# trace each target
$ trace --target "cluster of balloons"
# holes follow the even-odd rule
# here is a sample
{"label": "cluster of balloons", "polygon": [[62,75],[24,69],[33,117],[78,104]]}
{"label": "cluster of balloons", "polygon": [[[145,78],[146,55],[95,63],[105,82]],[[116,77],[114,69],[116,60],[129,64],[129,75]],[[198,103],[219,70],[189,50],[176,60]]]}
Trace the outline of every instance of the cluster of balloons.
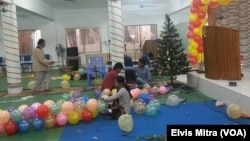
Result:
{"label": "cluster of balloons", "polygon": [[135,113],[140,114],[144,114],[144,113],[149,116],[153,116],[157,114],[159,110],[161,105],[159,101],[156,98],[157,95],[160,94],[162,95],[167,93],[168,92],[168,88],[163,85],[159,86],[155,86],[151,88],[151,87],[147,85],[146,84],[142,90],[141,90],[137,88],[131,90],[130,92],[132,96],[134,101],[133,102],[132,107]]}
{"label": "cluster of balloons", "polygon": [[188,27],[189,30],[187,34],[187,38],[189,39],[188,53],[188,57],[189,61],[192,65],[195,65],[204,61],[202,34],[202,27],[207,24],[207,16],[206,18],[208,7],[212,8],[216,8],[219,5],[226,5],[230,3],[232,1],[230,0],[193,0],[190,7],[189,23],[190,23]]}
{"label": "cluster of balloons", "polygon": [[62,77],[61,86],[63,88],[70,88],[70,84],[69,81],[71,78],[68,74],[64,74]]}
{"label": "cluster of balloons", "polygon": [[77,124],[81,120],[85,122],[90,122],[94,118],[98,116],[99,112],[106,110],[106,105],[104,101],[102,101],[86,97],[82,97],[78,92],[71,92],[69,95],[69,99],[78,99],[76,100],[64,100],[68,98],[66,98],[65,94],[56,102],[52,100],[47,100],[42,103],[36,102],[30,105],[24,105],[26,104],[21,105],[17,108],[13,107],[9,107],[4,110],[0,110],[0,132],[4,132],[8,135],[12,135],[18,133],[18,132],[22,133],[30,131],[30,129],[37,130],[42,130],[48,128],[52,128],[56,126],[63,126],[67,124]]}

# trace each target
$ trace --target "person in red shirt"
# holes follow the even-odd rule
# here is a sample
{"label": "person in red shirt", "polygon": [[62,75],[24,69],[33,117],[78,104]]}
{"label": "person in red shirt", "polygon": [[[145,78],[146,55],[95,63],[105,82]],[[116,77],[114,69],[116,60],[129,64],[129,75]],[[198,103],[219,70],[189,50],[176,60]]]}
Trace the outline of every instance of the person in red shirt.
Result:
{"label": "person in red shirt", "polygon": [[120,73],[123,68],[123,64],[119,62],[118,62],[114,65],[113,69],[108,72],[105,76],[103,80],[101,88],[102,90],[107,89],[111,90],[113,88],[114,82],[114,81],[118,75],[118,73]]}

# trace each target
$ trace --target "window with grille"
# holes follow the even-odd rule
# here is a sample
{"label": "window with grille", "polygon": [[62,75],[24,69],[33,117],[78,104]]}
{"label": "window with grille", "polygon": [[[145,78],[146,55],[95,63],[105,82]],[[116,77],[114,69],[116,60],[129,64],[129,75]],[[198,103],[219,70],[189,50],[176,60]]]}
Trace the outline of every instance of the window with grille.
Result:
{"label": "window with grille", "polygon": [[35,46],[36,48],[37,42],[41,37],[41,33],[40,30],[19,30],[18,32],[19,44],[20,56],[31,55],[32,55],[32,51]]}
{"label": "window with grille", "polygon": [[155,40],[157,37],[157,25],[155,24],[152,24],[148,25],[132,25],[124,26],[124,35],[125,39],[124,39],[127,51],[135,51],[139,49],[142,44],[146,41],[144,40]]}
{"label": "window with grille", "polygon": [[67,28],[66,31],[66,41],[67,47],[78,47],[78,52],[81,53],[100,53],[101,51],[101,46],[100,29],[98,28]]}

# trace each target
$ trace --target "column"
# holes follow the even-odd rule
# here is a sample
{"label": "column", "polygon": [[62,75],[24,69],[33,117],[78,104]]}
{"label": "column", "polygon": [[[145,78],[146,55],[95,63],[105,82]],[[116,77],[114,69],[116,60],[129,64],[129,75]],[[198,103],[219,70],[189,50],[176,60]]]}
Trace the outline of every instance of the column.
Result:
{"label": "column", "polygon": [[118,62],[124,63],[124,55],[125,51],[124,44],[124,28],[122,20],[122,13],[121,4],[121,0],[108,0],[109,19],[109,31],[110,45],[110,49],[112,65],[113,65]]}
{"label": "column", "polygon": [[10,4],[1,6],[3,33],[3,41],[5,54],[6,62],[7,77],[8,89],[8,94],[14,94],[22,92],[23,89],[22,84],[22,79],[21,72],[19,46],[18,33],[17,26],[16,9],[16,5],[13,4],[13,2]]}

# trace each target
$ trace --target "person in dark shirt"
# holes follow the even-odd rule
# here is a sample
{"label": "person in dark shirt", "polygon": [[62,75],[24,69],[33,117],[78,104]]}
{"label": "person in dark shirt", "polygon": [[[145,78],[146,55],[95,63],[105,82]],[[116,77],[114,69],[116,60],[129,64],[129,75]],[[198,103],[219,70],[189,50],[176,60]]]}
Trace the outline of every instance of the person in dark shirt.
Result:
{"label": "person in dark shirt", "polygon": [[[136,81],[136,75],[134,70],[125,70],[125,77],[126,83],[135,83]],[[133,62],[131,57],[127,55],[124,55],[124,63],[125,67],[133,67]]]}

